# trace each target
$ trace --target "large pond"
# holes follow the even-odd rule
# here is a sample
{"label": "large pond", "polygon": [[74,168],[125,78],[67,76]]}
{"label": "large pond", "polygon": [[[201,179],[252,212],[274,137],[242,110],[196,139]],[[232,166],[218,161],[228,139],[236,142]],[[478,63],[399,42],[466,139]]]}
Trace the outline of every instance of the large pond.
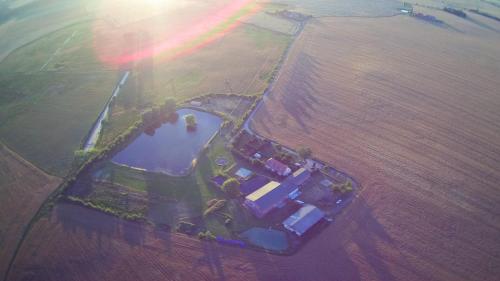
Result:
{"label": "large pond", "polygon": [[[215,115],[205,112],[189,109],[181,109],[177,111],[178,117],[176,121],[164,123],[153,132],[149,130],[142,134],[123,150],[113,157],[112,161],[118,164],[124,165],[149,171],[166,173],[170,175],[180,176],[188,174],[193,166],[199,153],[208,142],[218,131],[222,122],[221,118]],[[193,130],[187,130],[186,123],[184,117],[192,113],[196,117],[197,127]]]}

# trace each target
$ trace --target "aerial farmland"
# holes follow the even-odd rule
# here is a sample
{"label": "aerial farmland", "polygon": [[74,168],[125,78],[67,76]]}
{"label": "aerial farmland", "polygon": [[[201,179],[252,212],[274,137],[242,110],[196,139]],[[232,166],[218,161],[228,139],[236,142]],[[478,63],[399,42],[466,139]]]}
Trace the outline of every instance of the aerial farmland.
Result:
{"label": "aerial farmland", "polygon": [[465,280],[497,280],[499,275],[500,152],[500,10],[498,1],[419,1],[313,0],[253,1],[249,0],[183,1],[140,0],[118,1],[0,1],[0,174],[1,203],[0,230],[0,272],[3,280]]}

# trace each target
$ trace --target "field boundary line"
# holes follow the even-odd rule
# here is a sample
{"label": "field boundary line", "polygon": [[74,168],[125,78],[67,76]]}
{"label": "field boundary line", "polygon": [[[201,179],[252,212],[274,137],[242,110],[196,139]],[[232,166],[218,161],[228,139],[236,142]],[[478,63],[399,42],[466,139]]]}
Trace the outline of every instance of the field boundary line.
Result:
{"label": "field boundary line", "polygon": [[66,45],[70,42],[77,32],[76,29],[67,39],[63,42],[62,46],[58,47],[55,52],[53,52],[51,56],[49,58],[42,66],[39,70],[39,71],[43,71],[46,66],[53,60]]}
{"label": "field boundary line", "polygon": [[47,36],[51,35],[55,33],[74,26],[88,22],[94,21],[96,19],[86,19],[84,20],[78,21],[61,27],[54,30],[50,31],[47,33],[39,36],[28,42],[24,43],[13,49],[6,55],[1,59],[0,60],[0,64],[15,52],[20,49],[34,43],[35,42]]}
{"label": "field boundary line", "polygon": [[23,161],[23,163],[30,166],[37,170],[42,172],[47,175],[51,177],[61,178],[61,177],[54,175],[48,171],[36,165],[28,160],[27,157],[25,157],[21,154],[16,151],[16,150],[12,148],[6,143],[0,139],[0,146],[1,146],[5,147],[8,151],[16,156],[19,160]]}
{"label": "field boundary line", "polygon": [[389,18],[399,16],[405,16],[405,14],[401,13],[395,13],[397,14],[389,15],[371,16],[337,16],[333,15],[319,16],[313,16],[314,19],[337,18],[365,18],[370,19],[385,18]]}
{"label": "field boundary line", "polygon": [[260,108],[264,102],[266,98],[271,92],[274,87],[275,83],[279,78],[283,70],[283,66],[285,65],[289,58],[290,51],[292,50],[294,44],[299,37],[303,34],[302,32],[309,21],[299,22],[299,28],[296,34],[293,36],[291,41],[280,58],[275,70],[274,75],[271,79],[272,79],[264,91],[258,103],[249,115],[242,125],[242,129],[247,131],[252,134],[258,135],[252,129],[250,124],[255,114]]}
{"label": "field boundary line", "polygon": [[16,246],[9,262],[3,278],[2,279],[3,281],[7,281],[8,276],[19,251],[24,241],[32,227],[37,220],[38,216],[42,209],[51,197],[54,192],[57,191],[64,182],[61,178],[57,177],[45,172],[44,170],[38,167],[24,158],[20,155],[8,147],[4,142],[0,141],[0,146],[7,150],[11,154],[24,165],[34,169],[48,176],[51,180],[60,179],[61,181],[54,190],[50,192],[49,196],[44,199],[37,209],[33,217],[29,221],[23,228],[22,234],[17,241]]}
{"label": "field boundary line", "polygon": [[261,29],[274,33],[281,35],[289,36],[293,37],[294,36],[294,32],[290,33],[282,32],[283,31],[274,30],[270,28],[265,27],[257,25],[258,24],[243,21],[239,20],[239,21],[242,25],[246,25]]}

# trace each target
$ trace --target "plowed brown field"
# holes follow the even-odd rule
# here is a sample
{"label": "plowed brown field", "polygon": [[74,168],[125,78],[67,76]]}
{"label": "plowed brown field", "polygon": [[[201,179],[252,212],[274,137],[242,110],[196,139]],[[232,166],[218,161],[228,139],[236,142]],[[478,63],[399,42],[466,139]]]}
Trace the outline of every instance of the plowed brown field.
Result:
{"label": "plowed brown field", "polygon": [[57,187],[60,181],[58,178],[49,176],[42,171],[36,168],[15,154],[0,143],[0,250],[0,275],[3,279],[3,274],[6,270],[25,228],[49,193]]}
{"label": "plowed brown field", "polygon": [[[373,280],[497,280],[500,273],[500,121],[500,24],[472,15],[466,20],[437,12],[431,12],[450,26],[440,27],[407,16],[381,19],[333,18],[311,22],[292,50],[287,63],[271,94],[256,115],[252,126],[259,133],[293,147],[306,144],[312,148],[316,156],[353,175],[365,187],[360,196],[371,212],[352,217],[351,225],[360,225],[360,229],[345,229],[342,233],[352,233],[352,239],[346,242],[345,251],[350,255],[359,254],[354,262],[357,269],[364,273],[373,272]],[[366,225],[368,219],[377,223]]]}
{"label": "plowed brown field", "polygon": [[56,208],[51,218],[39,221],[30,233],[16,260],[9,280],[317,280],[497,280],[500,275],[500,191],[500,92],[500,38],[494,29],[500,29],[497,23],[474,17],[477,22],[467,21],[439,13],[440,17],[455,29],[443,28],[406,17],[375,19],[347,18],[327,18],[311,21],[293,47],[273,91],[257,114],[252,128],[291,147],[303,144],[312,147],[316,156],[353,175],[364,187],[359,196],[333,224],[318,234],[293,256],[275,256],[257,252],[202,243],[197,240],[122,221],[89,209],[63,204]]}

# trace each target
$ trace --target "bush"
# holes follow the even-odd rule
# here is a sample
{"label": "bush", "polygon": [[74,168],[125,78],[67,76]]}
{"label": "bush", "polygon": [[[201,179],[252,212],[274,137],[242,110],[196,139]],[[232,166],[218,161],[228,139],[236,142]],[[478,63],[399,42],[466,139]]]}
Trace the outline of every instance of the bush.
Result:
{"label": "bush", "polygon": [[81,165],[90,159],[98,155],[99,155],[99,151],[96,149],[91,149],[87,151],[83,150],[76,150],[74,153],[74,159],[76,166],[80,166]]}
{"label": "bush", "polygon": [[214,235],[208,230],[204,232],[199,232],[198,234],[198,238],[201,240],[214,240],[216,239],[215,235]]}
{"label": "bush", "polygon": [[222,190],[227,194],[232,197],[236,197],[240,195],[240,191],[239,188],[240,184],[238,180],[234,178],[229,178],[224,182],[222,186]]}
{"label": "bush", "polygon": [[341,184],[336,184],[331,187],[333,191],[342,193],[343,194],[347,193],[352,192],[353,189],[352,182],[349,180],[348,179],[345,183]]}

